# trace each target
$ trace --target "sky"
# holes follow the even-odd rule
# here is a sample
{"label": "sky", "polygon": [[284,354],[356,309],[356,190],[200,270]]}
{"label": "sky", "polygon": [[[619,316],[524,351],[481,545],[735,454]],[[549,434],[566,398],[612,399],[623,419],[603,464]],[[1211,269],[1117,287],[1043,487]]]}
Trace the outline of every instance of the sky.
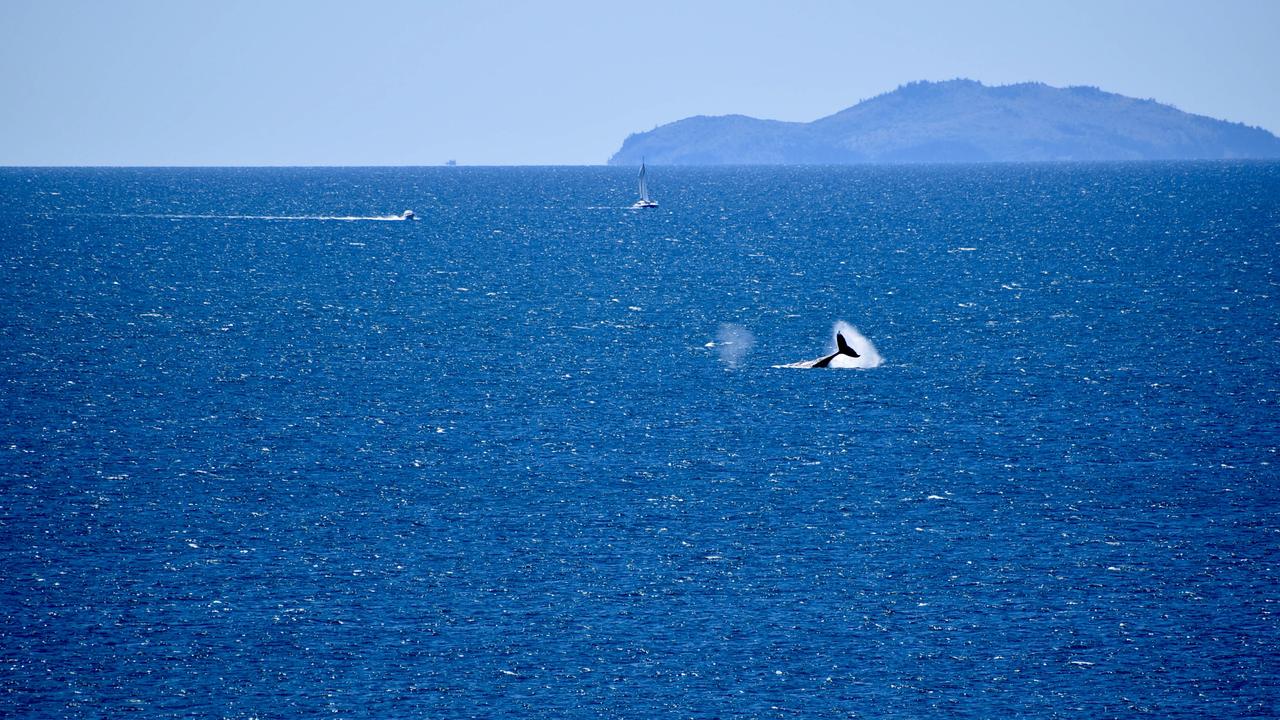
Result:
{"label": "sky", "polygon": [[1070,0],[867,2],[856,0],[671,0],[411,1],[249,0],[0,0],[0,165],[436,165],[452,159],[463,165],[603,164],[628,135],[693,115],[744,114],[764,118],[808,122],[915,80],[974,79],[992,85],[1038,80],[1055,86],[1085,85],[1174,105],[1181,110],[1280,131],[1280,0]]}

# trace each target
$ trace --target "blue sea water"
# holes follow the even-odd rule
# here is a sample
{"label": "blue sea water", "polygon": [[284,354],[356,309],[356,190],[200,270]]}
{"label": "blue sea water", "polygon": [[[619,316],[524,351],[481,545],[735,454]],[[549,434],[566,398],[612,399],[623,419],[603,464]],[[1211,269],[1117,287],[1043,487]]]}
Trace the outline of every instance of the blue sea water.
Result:
{"label": "blue sea water", "polygon": [[[0,717],[280,717],[575,718],[1263,717],[1280,715],[1280,164],[1243,163],[918,167],[650,169],[657,210],[634,211],[634,170],[606,168],[248,169],[3,169],[0,177]],[[874,370],[775,368],[828,353],[833,321],[853,323],[885,357]],[[725,327],[754,344],[725,355]],[[386,220],[412,207],[420,222]]]}

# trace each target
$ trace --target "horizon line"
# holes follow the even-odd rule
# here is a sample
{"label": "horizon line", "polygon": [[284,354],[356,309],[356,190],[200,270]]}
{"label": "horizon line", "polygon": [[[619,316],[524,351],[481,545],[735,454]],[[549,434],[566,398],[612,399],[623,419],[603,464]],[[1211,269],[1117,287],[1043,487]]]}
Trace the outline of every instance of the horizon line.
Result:
{"label": "horizon line", "polygon": [[[751,168],[786,167],[791,168],[870,167],[968,166],[981,165],[1105,165],[1183,163],[1280,163],[1280,158],[1185,158],[1099,159],[1076,160],[1064,159],[955,161],[870,161],[846,163],[726,163],[686,164],[656,163],[654,167],[673,168]],[[0,163],[0,170],[33,170],[82,169],[90,170],[123,169],[394,169],[525,168],[595,168],[636,167],[630,164],[616,165],[605,163],[516,164],[423,164],[419,165],[365,164],[246,164],[242,165],[224,164],[64,164],[28,165]]]}

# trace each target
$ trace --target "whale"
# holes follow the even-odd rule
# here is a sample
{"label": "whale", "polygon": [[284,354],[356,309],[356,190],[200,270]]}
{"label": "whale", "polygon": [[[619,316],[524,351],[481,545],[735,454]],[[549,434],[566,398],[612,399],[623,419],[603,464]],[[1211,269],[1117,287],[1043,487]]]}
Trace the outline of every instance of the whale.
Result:
{"label": "whale", "polygon": [[836,332],[837,351],[817,360],[813,361],[812,368],[825,368],[830,366],[833,361],[841,356],[848,356],[854,358],[862,357],[847,343],[842,332]]}
{"label": "whale", "polygon": [[882,362],[882,358],[873,344],[852,326],[842,321],[838,321],[833,328],[835,351],[820,358],[773,366],[781,368],[855,368],[864,369],[878,367]]}

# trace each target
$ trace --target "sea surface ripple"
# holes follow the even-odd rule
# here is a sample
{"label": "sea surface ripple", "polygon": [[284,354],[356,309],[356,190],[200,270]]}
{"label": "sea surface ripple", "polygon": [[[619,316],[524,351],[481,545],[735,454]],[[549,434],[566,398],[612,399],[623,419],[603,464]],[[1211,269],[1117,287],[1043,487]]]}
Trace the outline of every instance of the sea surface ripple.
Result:
{"label": "sea surface ripple", "polygon": [[[1280,709],[1280,313],[1280,165],[1261,162],[804,168],[649,169],[657,210],[634,211],[634,170],[609,168],[232,169],[0,169],[0,717],[283,717],[576,718],[1265,717]],[[834,321],[854,324],[884,356],[873,370],[775,369],[829,352]],[[715,346],[725,327],[752,341],[730,356]],[[419,222],[351,222],[392,219],[409,207]]]}

